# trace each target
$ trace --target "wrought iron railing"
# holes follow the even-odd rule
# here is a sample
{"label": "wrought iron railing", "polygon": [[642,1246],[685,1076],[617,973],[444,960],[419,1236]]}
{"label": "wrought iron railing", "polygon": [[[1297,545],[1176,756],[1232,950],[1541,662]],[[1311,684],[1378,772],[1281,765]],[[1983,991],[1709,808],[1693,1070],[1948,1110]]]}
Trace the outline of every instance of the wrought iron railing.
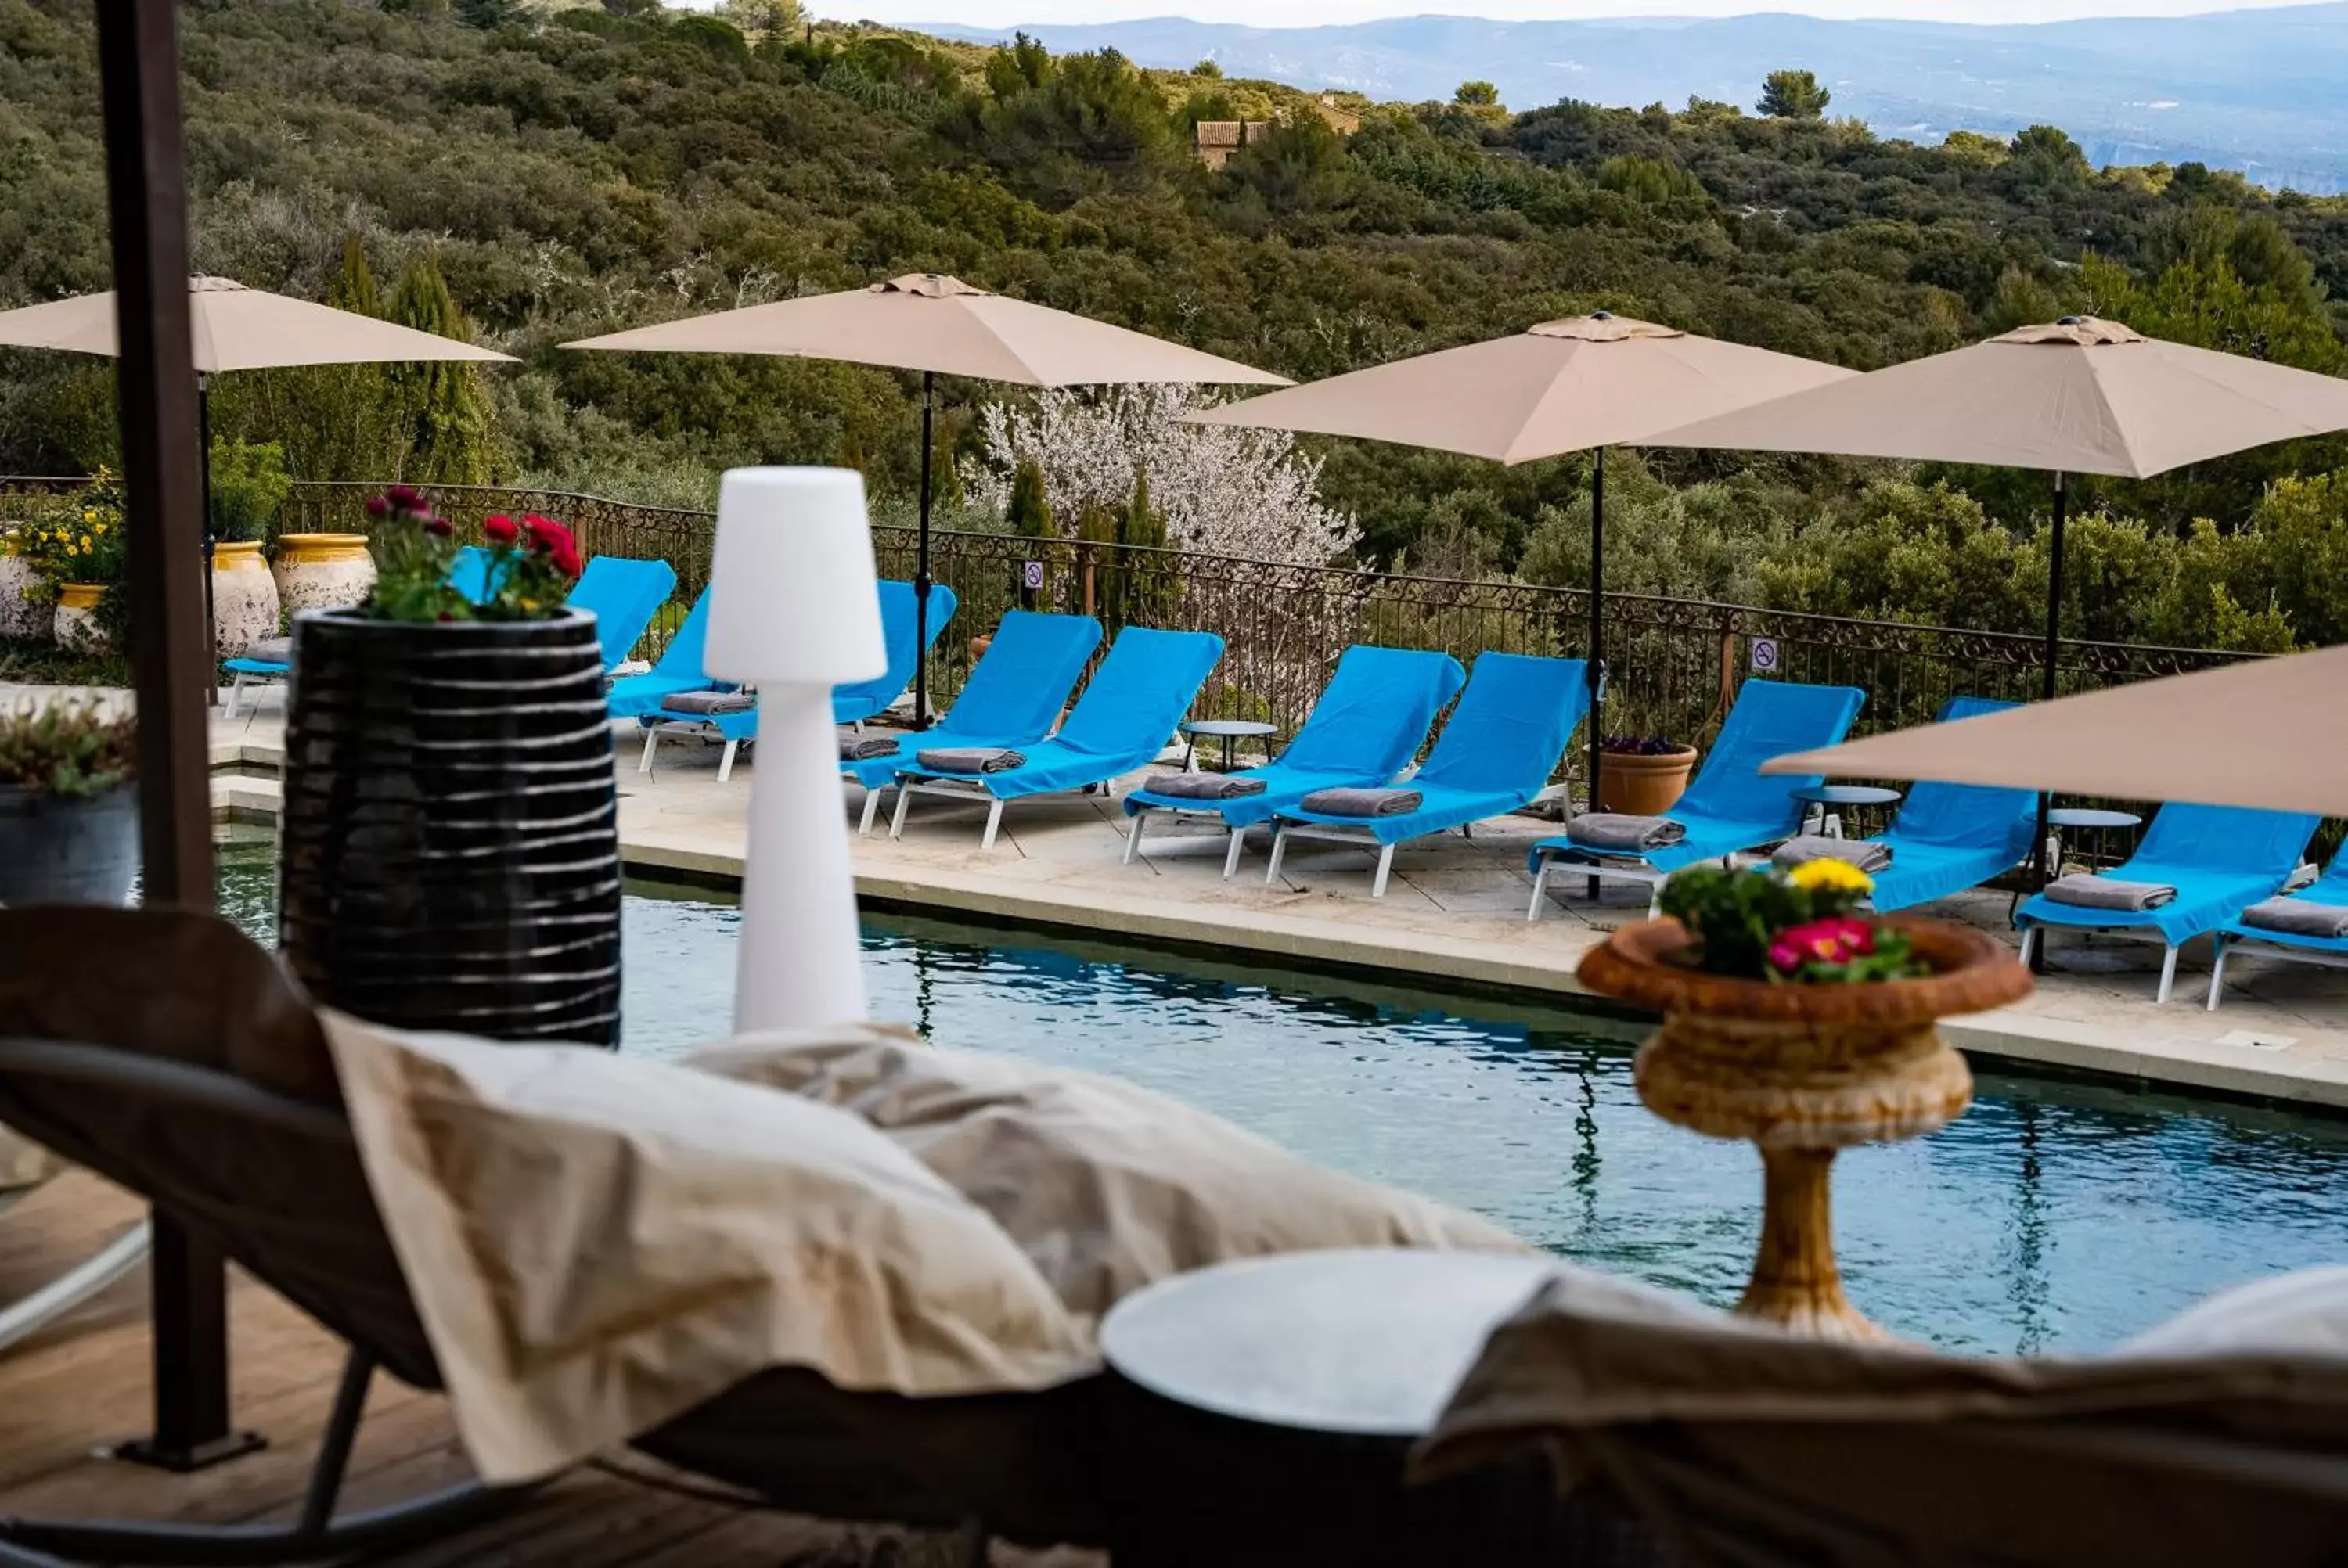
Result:
{"label": "wrought iron railing", "polygon": [[[1137,623],[1217,632],[1227,651],[1198,702],[1197,716],[1262,718],[1285,736],[1302,723],[1340,653],[1355,641],[1445,650],[1468,663],[1487,649],[1579,658],[1586,651],[1587,593],[1504,580],[1464,580],[1202,555],[1189,552],[942,530],[932,535],[932,575],[955,592],[960,609],[938,641],[932,675],[940,703],[952,701],[972,664],[971,644],[1013,606],[1098,614],[1110,629]],[[1609,731],[1661,733],[1698,744],[1708,739],[1746,674],[1859,686],[1869,693],[1859,733],[1929,722],[1947,699],[1961,692],[2024,701],[2041,693],[2043,642],[2035,637],[1611,593],[1604,603],[1610,688],[1602,722]],[[551,491],[422,486],[429,499],[464,523],[491,512],[542,511],[572,526],[587,551],[665,559],[678,574],[677,596],[637,651],[655,658],[708,580],[716,516]],[[2066,692],[2199,669],[2243,657],[2224,651],[2068,641],[2061,645],[2056,684]],[[365,504],[377,484],[299,483],[283,509],[278,531],[368,531]],[[883,575],[910,578],[915,544],[911,528],[882,527],[874,537]],[[26,499],[54,489],[57,481],[21,482]],[[21,483],[0,479],[0,499]]]}

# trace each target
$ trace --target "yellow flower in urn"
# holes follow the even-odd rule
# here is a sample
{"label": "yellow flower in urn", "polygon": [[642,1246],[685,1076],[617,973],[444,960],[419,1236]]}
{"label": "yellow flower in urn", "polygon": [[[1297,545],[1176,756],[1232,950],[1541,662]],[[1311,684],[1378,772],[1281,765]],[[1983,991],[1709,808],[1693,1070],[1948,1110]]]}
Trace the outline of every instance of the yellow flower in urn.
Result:
{"label": "yellow flower in urn", "polygon": [[1804,890],[1814,892],[1826,891],[1846,893],[1862,897],[1872,891],[1873,880],[1854,866],[1838,859],[1822,857],[1799,864],[1787,873],[1788,880]]}

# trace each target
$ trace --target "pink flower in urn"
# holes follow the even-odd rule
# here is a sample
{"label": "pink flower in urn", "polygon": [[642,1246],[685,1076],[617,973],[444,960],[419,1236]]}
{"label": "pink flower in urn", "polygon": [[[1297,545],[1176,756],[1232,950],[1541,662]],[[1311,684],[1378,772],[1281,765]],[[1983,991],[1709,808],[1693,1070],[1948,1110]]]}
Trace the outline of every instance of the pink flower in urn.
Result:
{"label": "pink flower in urn", "polygon": [[1838,917],[1787,928],[1776,934],[1766,956],[1771,968],[1785,975],[1795,975],[1812,963],[1839,965],[1873,953],[1875,946],[1875,930],[1869,922],[1849,917]]}
{"label": "pink flower in urn", "polygon": [[385,496],[371,497],[365,504],[365,510],[371,518],[381,519],[388,516],[390,509],[390,503]]}
{"label": "pink flower in urn", "polygon": [[420,504],[421,497],[418,492],[412,487],[405,485],[394,485],[385,494],[391,506],[405,509],[413,509]]}

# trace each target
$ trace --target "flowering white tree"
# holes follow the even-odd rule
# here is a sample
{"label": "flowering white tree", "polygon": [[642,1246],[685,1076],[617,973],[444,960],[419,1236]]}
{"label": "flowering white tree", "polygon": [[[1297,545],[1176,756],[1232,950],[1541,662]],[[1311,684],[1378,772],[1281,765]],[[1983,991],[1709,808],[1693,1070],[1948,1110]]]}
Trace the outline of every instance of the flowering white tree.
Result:
{"label": "flowering white tree", "polygon": [[1164,517],[1172,545],[1201,552],[1311,565],[1327,564],[1360,537],[1353,519],[1321,504],[1316,490],[1320,463],[1295,452],[1293,437],[1285,432],[1179,423],[1184,414],[1211,406],[1219,400],[1186,384],[1113,386],[1097,394],[1047,388],[1024,403],[1000,400],[982,411],[984,459],[963,474],[970,500],[998,513],[1007,499],[1013,470],[1024,460],[1038,464],[1056,520],[1071,532],[1087,502],[1122,510],[1140,475],[1147,475],[1152,506]]}

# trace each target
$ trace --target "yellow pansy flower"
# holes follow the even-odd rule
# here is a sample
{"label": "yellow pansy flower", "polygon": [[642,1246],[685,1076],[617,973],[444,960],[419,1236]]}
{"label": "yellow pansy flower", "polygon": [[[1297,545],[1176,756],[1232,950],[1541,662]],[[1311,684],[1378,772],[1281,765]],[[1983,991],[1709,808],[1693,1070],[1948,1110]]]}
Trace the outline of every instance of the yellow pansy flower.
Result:
{"label": "yellow pansy flower", "polygon": [[1788,879],[1796,886],[1808,891],[1838,891],[1864,895],[1873,891],[1873,879],[1855,866],[1842,860],[1822,857],[1799,864],[1788,873]]}
{"label": "yellow pansy flower", "polygon": [[84,534],[79,540],[81,549],[86,553],[92,548],[92,542],[89,535]]}
{"label": "yellow pansy flower", "polygon": [[94,509],[85,509],[82,515],[84,522],[92,522],[96,520],[98,515]]}

